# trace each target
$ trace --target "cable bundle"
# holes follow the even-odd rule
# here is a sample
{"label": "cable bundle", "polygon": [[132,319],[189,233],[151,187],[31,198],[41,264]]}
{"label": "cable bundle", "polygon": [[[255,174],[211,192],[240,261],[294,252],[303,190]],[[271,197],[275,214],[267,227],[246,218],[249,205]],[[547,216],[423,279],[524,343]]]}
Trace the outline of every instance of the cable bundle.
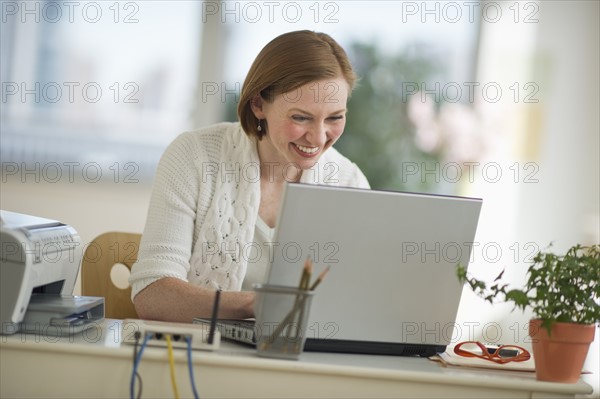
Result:
{"label": "cable bundle", "polygon": [[[141,333],[136,332],[135,341],[132,372],[130,382],[130,399],[137,399],[141,398],[142,392],[142,380],[141,376],[138,372],[138,367],[141,361],[142,356],[149,339],[152,338],[152,334],[146,334],[138,352],[138,345]],[[168,333],[165,337],[167,345],[171,382],[175,399],[179,399],[179,394],[176,381],[175,366],[173,348],[171,341],[171,337]],[[192,358],[192,342],[190,337],[186,337],[188,367],[191,385],[193,393],[195,399],[199,399],[195,383]],[[136,380],[139,384],[139,389],[136,397],[135,393],[136,389]]]}

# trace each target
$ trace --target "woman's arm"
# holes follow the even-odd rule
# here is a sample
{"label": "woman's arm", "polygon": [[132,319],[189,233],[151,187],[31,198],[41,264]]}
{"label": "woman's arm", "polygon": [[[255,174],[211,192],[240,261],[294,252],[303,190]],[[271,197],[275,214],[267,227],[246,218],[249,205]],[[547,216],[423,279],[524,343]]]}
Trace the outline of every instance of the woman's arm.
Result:
{"label": "woman's arm", "polygon": [[[216,292],[204,289],[177,278],[166,277],[156,281],[145,288],[134,297],[134,304],[139,317],[143,319],[190,323],[195,317],[210,318],[212,314],[212,310]],[[239,319],[254,317],[254,292],[246,291],[237,292],[225,291],[221,293],[218,316],[222,318]]]}
{"label": "woman's arm", "polygon": [[[204,143],[196,132],[181,134],[167,149],[161,158],[155,179],[148,215],[138,254],[138,260],[133,266],[129,281],[132,287],[132,299],[139,317],[145,319],[172,321],[191,322],[194,317],[206,317],[211,316],[217,283],[201,286],[188,282],[190,271],[196,224],[201,223],[200,209],[207,206],[198,204],[212,197],[212,182],[203,175],[203,165],[212,159],[206,154]],[[254,292],[239,292],[227,291],[221,294],[219,317],[244,318],[253,316]],[[207,270],[193,270],[197,273],[203,273]],[[209,269],[211,265],[200,265]]]}

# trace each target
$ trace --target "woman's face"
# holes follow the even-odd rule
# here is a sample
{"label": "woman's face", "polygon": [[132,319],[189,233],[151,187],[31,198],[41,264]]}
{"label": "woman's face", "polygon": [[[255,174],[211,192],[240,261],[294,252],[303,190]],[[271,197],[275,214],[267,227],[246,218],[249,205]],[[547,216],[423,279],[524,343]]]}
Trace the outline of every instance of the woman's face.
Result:
{"label": "woman's face", "polygon": [[[274,101],[270,103],[259,97],[252,105],[252,110],[258,119],[267,121],[267,133],[258,144],[260,158],[262,163],[273,162],[275,167],[285,167],[289,164],[294,164],[303,170],[311,168],[319,159],[323,152],[333,145],[343,133],[346,121],[346,105],[349,92],[349,85],[342,77],[335,79],[329,79],[309,83],[295,90],[275,96]],[[266,125],[262,122],[263,130]]]}

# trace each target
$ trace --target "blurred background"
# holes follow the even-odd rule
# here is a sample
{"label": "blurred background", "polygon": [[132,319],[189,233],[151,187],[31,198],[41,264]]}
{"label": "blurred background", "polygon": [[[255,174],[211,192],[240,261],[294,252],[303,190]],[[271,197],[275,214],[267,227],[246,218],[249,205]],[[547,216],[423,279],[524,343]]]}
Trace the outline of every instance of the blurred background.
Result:
{"label": "blurred background", "polygon": [[[2,1],[1,49],[1,209],[56,219],[75,226],[85,244],[104,231],[142,231],[157,161],[167,144],[182,132],[225,120],[235,120],[235,109],[245,75],[258,51],[274,37],[289,30],[310,29],[329,33],[346,49],[361,80],[350,101],[347,128],[336,147],[360,166],[374,188],[481,197],[484,203],[469,270],[481,278],[491,279],[504,269],[511,282],[522,282],[525,266],[537,251],[549,247],[560,253],[576,243],[591,244],[600,242],[599,1],[542,1],[451,2],[373,1],[255,2],[233,1],[120,1],[110,2]],[[480,338],[488,342],[526,344],[528,315],[504,305],[491,307],[465,290],[454,340]],[[598,373],[598,335],[585,367]]]}

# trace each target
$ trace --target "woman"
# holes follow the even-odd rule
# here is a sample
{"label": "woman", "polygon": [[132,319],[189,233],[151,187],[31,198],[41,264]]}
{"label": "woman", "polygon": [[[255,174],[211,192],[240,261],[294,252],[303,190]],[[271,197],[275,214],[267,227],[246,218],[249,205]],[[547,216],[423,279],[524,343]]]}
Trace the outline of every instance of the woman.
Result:
{"label": "woman", "polygon": [[[250,289],[252,282],[262,282],[268,261],[268,250],[285,181],[368,188],[368,182],[358,167],[331,147],[343,133],[346,115],[346,103],[357,78],[344,51],[329,35],[307,31],[297,31],[281,35],[266,45],[256,58],[244,82],[238,107],[239,123],[224,123],[181,135],[167,148],[159,164],[137,262],[133,267],[131,276],[132,296],[138,315],[144,319],[189,322],[195,317],[210,316],[215,290],[222,289],[219,316],[223,318],[253,318],[254,293]],[[257,245],[267,250],[258,259],[247,252]]]}

